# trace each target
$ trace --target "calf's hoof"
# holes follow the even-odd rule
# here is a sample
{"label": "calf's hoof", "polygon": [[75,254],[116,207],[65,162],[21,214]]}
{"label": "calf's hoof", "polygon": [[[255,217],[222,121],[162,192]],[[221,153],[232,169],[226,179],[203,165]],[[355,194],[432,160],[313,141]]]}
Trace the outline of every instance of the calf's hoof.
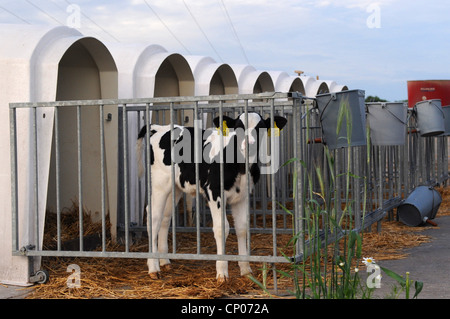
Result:
{"label": "calf's hoof", "polygon": [[220,286],[221,285],[227,282],[227,277],[222,275],[218,275],[217,278],[217,282]]}
{"label": "calf's hoof", "polygon": [[241,270],[241,276],[243,277],[247,277],[252,275],[252,271],[251,269],[247,269],[245,270]]}
{"label": "calf's hoof", "polygon": [[160,267],[162,271],[171,271],[173,268],[171,264],[166,264],[161,266]]}
{"label": "calf's hoof", "polygon": [[160,279],[160,275],[159,272],[151,272],[150,274],[149,272],[149,277],[153,280],[155,280]]}

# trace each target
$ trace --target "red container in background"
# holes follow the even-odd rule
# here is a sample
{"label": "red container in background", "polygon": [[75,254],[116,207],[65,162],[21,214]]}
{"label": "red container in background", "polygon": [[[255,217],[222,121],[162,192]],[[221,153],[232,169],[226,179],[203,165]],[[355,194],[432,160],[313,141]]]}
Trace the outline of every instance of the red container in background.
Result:
{"label": "red container in background", "polygon": [[408,106],[411,108],[418,102],[426,100],[437,99],[441,99],[442,106],[446,106],[450,105],[450,80],[418,80],[414,81],[407,81],[408,91]]}

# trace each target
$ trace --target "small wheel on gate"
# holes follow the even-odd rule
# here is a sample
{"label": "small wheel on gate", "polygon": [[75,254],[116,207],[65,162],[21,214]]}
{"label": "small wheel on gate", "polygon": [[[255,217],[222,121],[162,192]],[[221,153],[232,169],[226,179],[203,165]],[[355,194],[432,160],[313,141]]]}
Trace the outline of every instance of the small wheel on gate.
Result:
{"label": "small wheel on gate", "polygon": [[36,282],[40,284],[44,284],[48,282],[49,280],[49,274],[47,270],[40,270],[36,272],[35,276],[38,278],[40,278]]}

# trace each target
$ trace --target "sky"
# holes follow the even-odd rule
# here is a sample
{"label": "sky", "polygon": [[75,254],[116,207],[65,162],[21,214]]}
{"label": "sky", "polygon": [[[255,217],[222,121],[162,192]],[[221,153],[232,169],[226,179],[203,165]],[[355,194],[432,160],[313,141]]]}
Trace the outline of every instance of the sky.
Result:
{"label": "sky", "polygon": [[208,56],[221,63],[234,64],[249,64],[261,71],[283,71],[295,76],[294,70],[301,70],[307,75],[335,81],[352,89],[363,89],[367,95],[376,95],[389,101],[407,100],[407,80],[450,79],[450,1],[444,0],[317,0],[93,0],[0,0],[0,23],[11,24],[61,25],[77,28],[83,34],[93,36],[104,42],[160,44],[168,51],[188,55]]}

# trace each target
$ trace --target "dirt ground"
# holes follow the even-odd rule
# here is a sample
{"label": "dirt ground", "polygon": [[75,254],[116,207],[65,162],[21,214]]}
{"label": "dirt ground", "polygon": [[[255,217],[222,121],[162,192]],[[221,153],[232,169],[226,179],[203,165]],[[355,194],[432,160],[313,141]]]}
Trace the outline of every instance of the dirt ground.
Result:
{"label": "dirt ground", "polygon": [[[229,272],[230,278],[226,283],[218,284],[216,280],[215,261],[172,260],[172,270],[162,272],[161,279],[153,280],[148,277],[146,259],[108,258],[67,258],[43,257],[41,266],[49,272],[50,278],[49,282],[45,284],[32,286],[27,298],[33,299],[52,298],[59,299],[81,298],[132,299],[182,298],[187,299],[239,298],[268,298],[259,286],[249,279],[240,276],[237,262],[229,262]],[[422,227],[409,227],[399,222],[383,220],[381,232],[364,233],[363,244],[363,256],[372,257],[376,260],[390,260],[406,258],[408,254],[404,250],[430,241],[430,237],[422,234],[422,229],[434,227],[430,225]],[[70,274],[66,270],[71,263],[80,266],[80,288],[69,288],[67,284]],[[271,235],[256,234],[252,236],[252,242],[259,242],[258,254],[263,253],[265,248],[269,255],[272,248]],[[439,189],[443,199],[438,215],[450,215],[450,191],[447,187]],[[283,278],[278,273],[278,296],[286,297],[292,283],[290,279]],[[253,276],[263,282],[264,264],[252,263]],[[204,234],[202,238],[202,247],[214,249],[212,234]],[[267,272],[267,286],[270,292],[273,288],[273,271]],[[136,251],[144,251],[148,248],[144,242],[138,242],[131,248]],[[279,236],[279,247],[285,247],[289,241],[290,235]],[[231,234],[226,245],[236,250],[237,243]],[[277,269],[288,269],[290,264],[276,264]],[[180,245],[180,249],[188,249],[189,245]],[[194,240],[191,246],[196,246]],[[186,238],[186,243],[191,239]]]}

